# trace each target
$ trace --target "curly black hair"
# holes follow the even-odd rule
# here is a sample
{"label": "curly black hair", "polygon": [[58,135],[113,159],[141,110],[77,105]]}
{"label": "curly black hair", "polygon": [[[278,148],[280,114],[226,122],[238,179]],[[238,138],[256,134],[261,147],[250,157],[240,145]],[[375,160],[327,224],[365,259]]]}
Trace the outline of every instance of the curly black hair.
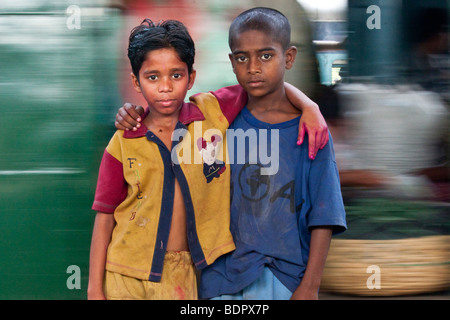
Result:
{"label": "curly black hair", "polygon": [[139,79],[139,71],[148,52],[159,49],[166,48],[174,48],[180,59],[187,64],[189,74],[192,72],[195,54],[195,48],[194,43],[185,25],[177,20],[169,20],[161,21],[155,24],[151,19],[144,19],[143,22],[132,30],[129,38],[128,55],[134,75]]}

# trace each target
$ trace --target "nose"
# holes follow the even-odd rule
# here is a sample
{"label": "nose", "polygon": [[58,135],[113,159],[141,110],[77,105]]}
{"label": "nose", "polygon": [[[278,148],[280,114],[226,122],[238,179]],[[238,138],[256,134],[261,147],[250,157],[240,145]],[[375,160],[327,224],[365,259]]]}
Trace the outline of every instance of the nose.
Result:
{"label": "nose", "polygon": [[255,58],[251,58],[249,59],[248,68],[248,73],[253,74],[261,73],[261,64],[259,60],[260,59]]}
{"label": "nose", "polygon": [[167,77],[163,77],[160,82],[159,88],[159,92],[171,92],[172,90],[172,85],[171,81]]}

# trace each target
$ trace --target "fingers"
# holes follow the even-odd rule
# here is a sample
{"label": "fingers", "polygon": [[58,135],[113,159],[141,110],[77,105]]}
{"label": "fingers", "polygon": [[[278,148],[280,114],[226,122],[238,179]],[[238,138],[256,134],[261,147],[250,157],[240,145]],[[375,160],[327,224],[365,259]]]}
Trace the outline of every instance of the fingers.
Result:
{"label": "fingers", "polygon": [[118,111],[116,115],[116,119],[115,124],[116,128],[122,130],[131,130],[135,131],[141,126],[139,122],[142,120],[140,116],[144,113],[144,109],[140,106],[136,106],[129,103],[125,103]]}
{"label": "fingers", "polygon": [[299,133],[297,141],[297,145],[301,145],[303,142],[305,133],[305,129],[304,125],[300,125],[299,129]]}
{"label": "fingers", "polygon": [[304,141],[306,133],[308,134],[308,155],[311,160],[314,160],[316,156],[319,149],[323,149],[329,141],[328,129],[326,126],[318,129],[316,128],[306,128],[306,125],[303,124],[299,126],[299,132],[297,140],[297,145],[301,145]]}
{"label": "fingers", "polygon": [[144,112],[144,110],[142,106],[136,106],[129,103],[125,103],[123,107],[128,114],[135,120],[139,122],[141,121],[141,116]]}
{"label": "fingers", "polygon": [[[115,127],[120,130],[130,130],[130,129],[126,127],[121,125],[120,122],[119,123],[117,119],[115,122]],[[133,129],[132,127],[131,130]]]}
{"label": "fingers", "polygon": [[308,133],[308,156],[312,161],[315,157],[317,153],[318,149],[318,145],[316,142],[317,138],[316,137],[317,131],[315,130],[308,130],[302,122],[299,126],[299,132],[297,140],[297,145],[301,145],[304,141],[305,134]]}
{"label": "fingers", "polygon": [[319,148],[319,144],[317,144],[317,135],[314,131],[314,133],[308,133],[308,139],[309,147],[308,145],[309,154],[309,158],[312,160],[314,160],[317,154]]}
{"label": "fingers", "polygon": [[116,115],[115,125],[117,129],[124,130],[137,130],[139,123],[136,121],[130,116],[127,113],[123,114],[124,110],[123,109],[119,109],[119,111]]}
{"label": "fingers", "polygon": [[138,106],[137,105],[136,110],[139,114],[141,116],[143,115],[145,111],[143,107],[142,106]]}
{"label": "fingers", "polygon": [[319,130],[311,131],[313,132],[308,132],[309,154],[310,159],[314,160],[316,156],[319,149],[323,149],[327,144],[329,141],[329,135],[328,128],[324,127]]}

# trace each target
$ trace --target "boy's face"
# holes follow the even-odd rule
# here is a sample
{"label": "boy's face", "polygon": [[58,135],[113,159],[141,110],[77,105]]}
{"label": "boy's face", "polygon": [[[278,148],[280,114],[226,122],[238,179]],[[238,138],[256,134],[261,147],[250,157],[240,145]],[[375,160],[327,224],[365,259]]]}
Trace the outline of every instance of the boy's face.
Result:
{"label": "boy's face", "polygon": [[273,40],[271,36],[263,32],[255,30],[250,30],[237,34],[233,42],[232,52],[229,56],[236,76],[239,83],[251,97],[262,97],[284,86],[284,76],[285,70],[291,68],[295,59],[296,51],[296,47],[291,47],[286,50],[283,49],[281,44]]}
{"label": "boy's face", "polygon": [[164,48],[148,52],[139,72],[139,79],[133,74],[131,74],[133,85],[136,91],[143,95],[149,105],[151,112],[161,115],[170,115],[179,110],[184,100],[188,90],[192,88],[195,80],[195,69],[189,75],[187,64],[181,60],[176,52],[174,48]]}

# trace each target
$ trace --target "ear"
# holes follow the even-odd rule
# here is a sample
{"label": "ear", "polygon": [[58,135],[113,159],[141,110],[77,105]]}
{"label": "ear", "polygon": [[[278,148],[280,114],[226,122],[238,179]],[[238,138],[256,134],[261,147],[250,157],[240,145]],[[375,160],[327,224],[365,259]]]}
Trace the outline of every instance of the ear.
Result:
{"label": "ear", "polygon": [[196,76],[196,70],[194,69],[193,68],[189,76],[188,90],[190,90],[193,86],[195,82]]}
{"label": "ear", "polygon": [[136,92],[141,93],[142,93],[141,91],[140,84],[138,78],[133,74],[135,73],[130,73],[132,82],[132,84]]}
{"label": "ear", "polygon": [[290,46],[285,52],[286,65],[285,66],[286,69],[291,69],[294,64],[297,52],[297,48],[294,46]]}
{"label": "ear", "polygon": [[235,64],[234,66],[235,60],[232,53],[229,53],[229,59],[232,65],[233,72],[236,73],[235,70]]}

